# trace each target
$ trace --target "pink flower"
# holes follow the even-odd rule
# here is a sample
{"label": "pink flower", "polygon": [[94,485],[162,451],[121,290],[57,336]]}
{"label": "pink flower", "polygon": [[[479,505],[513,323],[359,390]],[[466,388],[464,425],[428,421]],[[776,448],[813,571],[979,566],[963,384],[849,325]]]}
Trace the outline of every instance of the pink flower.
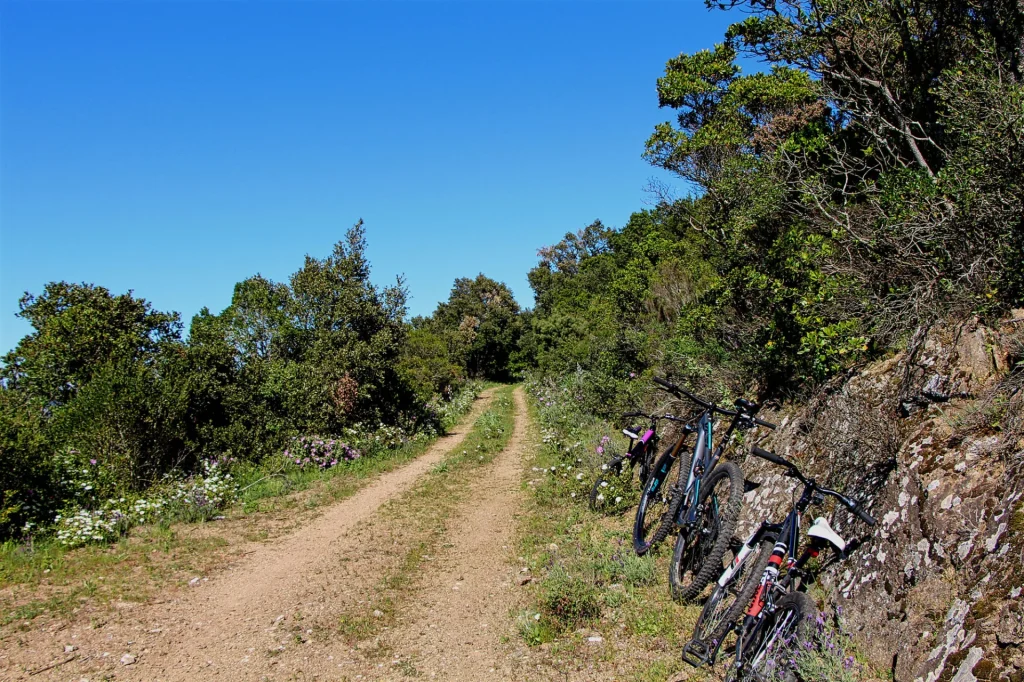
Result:
{"label": "pink flower", "polygon": [[597,449],[597,453],[599,454],[603,454],[604,450],[604,447],[602,446],[598,446]]}
{"label": "pink flower", "polygon": [[95,465],[97,464],[97,460],[95,459],[90,459],[90,463],[91,465]]}

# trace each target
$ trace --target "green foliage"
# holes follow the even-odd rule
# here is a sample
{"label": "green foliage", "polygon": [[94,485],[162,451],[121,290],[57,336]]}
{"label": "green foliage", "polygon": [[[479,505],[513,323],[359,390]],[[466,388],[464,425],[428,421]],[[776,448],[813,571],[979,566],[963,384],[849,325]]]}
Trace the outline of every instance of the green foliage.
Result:
{"label": "green foliage", "polygon": [[51,445],[45,434],[46,411],[44,402],[25,393],[0,385],[0,537],[9,537],[19,532],[25,525],[52,516],[61,503],[50,486],[53,477],[52,464],[48,456]]}
{"label": "green foliage", "polygon": [[[529,277],[538,304],[530,319],[537,366],[545,374],[588,377],[594,413],[608,415],[617,401],[614,384],[628,373],[652,369],[673,374],[711,396],[740,392],[753,385],[763,397],[801,391],[906,338],[911,330],[943,316],[1000,313],[1024,301],[1024,166],[1024,94],[1019,47],[1024,36],[1024,13],[1009,4],[942,0],[927,0],[911,12],[899,2],[867,0],[729,0],[708,5],[743,9],[748,16],[729,28],[722,45],[669,59],[657,86],[659,105],[674,110],[675,119],[658,125],[646,143],[644,159],[681,177],[696,194],[682,199],[663,196],[656,210],[637,212],[620,231],[597,224],[546,249]],[[745,76],[736,61],[742,56],[760,58],[768,69]]]}
{"label": "green foliage", "polygon": [[64,404],[102,368],[113,359],[149,363],[166,346],[177,342],[180,336],[179,315],[154,311],[145,300],[132,297],[131,292],[115,297],[105,288],[92,285],[51,282],[45,286],[44,293],[38,296],[26,293],[19,302],[19,315],[31,324],[34,331],[19,342],[18,346],[4,356],[0,376],[8,387],[23,390],[51,403]]}
{"label": "green foliage", "polygon": [[518,349],[522,330],[519,307],[507,285],[480,274],[475,279],[463,278],[456,279],[448,300],[439,305],[432,318],[432,327],[447,338],[451,358],[464,367],[469,376],[503,380],[511,379],[511,359]]}
{"label": "green foliage", "polygon": [[559,568],[550,573],[545,581],[542,602],[546,614],[564,629],[572,629],[599,615],[601,610],[598,593],[593,584],[569,573],[563,569]]}
{"label": "green foliage", "polygon": [[[359,221],[324,259],[310,256],[285,284],[257,275],[236,284],[229,308],[216,315],[205,309],[193,318],[187,342],[181,340],[178,314],[154,311],[147,301],[89,284],[49,283],[40,296],[24,295],[20,313],[35,329],[5,356],[0,375],[0,538],[48,530],[62,511],[61,531],[76,543],[119,536],[132,522],[134,511],[110,506],[112,499],[133,501],[169,485],[167,475],[184,481],[212,459],[235,462],[244,471],[259,471],[264,460],[272,465],[295,438],[305,435],[356,442],[363,455],[376,456],[433,436],[469,405],[461,388],[468,373],[508,377],[510,355],[518,349],[519,310],[506,287],[484,277],[459,281],[441,316],[475,316],[466,344],[452,347],[444,325],[420,326],[405,323],[407,293],[402,282],[381,289],[371,283],[364,227]],[[218,506],[172,506],[177,518],[204,519]]]}

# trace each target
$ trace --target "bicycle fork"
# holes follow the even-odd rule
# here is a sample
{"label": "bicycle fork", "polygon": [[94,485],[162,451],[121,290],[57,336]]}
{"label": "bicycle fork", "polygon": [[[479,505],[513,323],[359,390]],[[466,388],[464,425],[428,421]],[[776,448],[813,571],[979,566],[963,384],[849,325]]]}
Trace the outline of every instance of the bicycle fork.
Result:
{"label": "bicycle fork", "polygon": [[758,621],[763,621],[771,613],[770,596],[776,584],[780,569],[789,552],[788,545],[784,540],[780,540],[775,545],[758,587],[741,623],[737,623],[736,628],[737,638],[736,647],[735,668],[738,674],[738,679],[742,679],[742,672],[746,663],[744,634],[756,632]]}

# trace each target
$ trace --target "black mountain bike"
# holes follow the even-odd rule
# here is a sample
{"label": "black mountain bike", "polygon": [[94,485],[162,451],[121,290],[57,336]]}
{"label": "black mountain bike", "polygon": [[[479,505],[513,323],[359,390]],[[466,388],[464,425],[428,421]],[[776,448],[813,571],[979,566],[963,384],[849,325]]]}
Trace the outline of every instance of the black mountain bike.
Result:
{"label": "black mountain bike", "polygon": [[852,547],[830,527],[826,519],[818,517],[808,531],[809,542],[797,559],[801,516],[811,505],[821,505],[827,497],[833,497],[869,526],[875,525],[875,520],[855,501],[836,491],[820,487],[813,478],[807,478],[791,463],[774,453],[754,447],[751,454],[787,468],[787,475],[804,484],[803,492],[782,523],[763,522],[737,552],[734,559],[720,576],[696,623],[692,640],[683,648],[682,659],[695,666],[714,663],[725,639],[732,631],[736,630],[735,663],[726,679],[731,681],[777,679],[795,682],[794,653],[813,639],[813,628],[819,609],[806,593],[804,579],[810,577],[806,567],[808,561],[831,545],[842,559]]}
{"label": "black mountain bike", "polygon": [[[737,428],[749,428],[759,425],[775,428],[772,424],[753,418],[758,406],[742,399],[735,401],[736,410],[723,409],[659,378],[654,378],[655,383],[678,397],[685,397],[704,409],[695,423],[686,425],[676,444],[659,458],[647,481],[638,508],[633,532],[634,550],[642,556],[676,528],[678,535],[670,569],[670,584],[674,598],[686,600],[696,596],[721,568],[721,561],[737,523],[744,491],[744,479],[739,466],[732,462],[720,462],[724,448]],[[713,424],[716,413],[733,418],[722,442],[713,446]],[[686,461],[682,456],[684,442],[691,432],[697,434],[693,449]]]}
{"label": "black mountain bike", "polygon": [[589,505],[593,511],[605,513],[616,507],[615,497],[617,491],[633,485],[634,473],[638,481],[638,486],[642,490],[654,465],[658,442],[657,426],[659,420],[684,421],[669,414],[662,415],[648,414],[641,412],[630,412],[623,415],[623,419],[638,417],[646,417],[650,424],[646,429],[641,426],[633,426],[623,429],[622,433],[630,439],[627,453],[614,455],[609,461],[603,464],[589,496]]}

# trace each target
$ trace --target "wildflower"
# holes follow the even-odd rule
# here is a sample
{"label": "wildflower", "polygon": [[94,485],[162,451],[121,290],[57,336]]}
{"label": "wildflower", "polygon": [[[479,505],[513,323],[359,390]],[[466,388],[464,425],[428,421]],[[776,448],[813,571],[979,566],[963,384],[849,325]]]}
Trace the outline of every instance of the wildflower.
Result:
{"label": "wildflower", "polygon": [[90,464],[93,465],[97,465],[97,460],[95,459],[90,459]]}

